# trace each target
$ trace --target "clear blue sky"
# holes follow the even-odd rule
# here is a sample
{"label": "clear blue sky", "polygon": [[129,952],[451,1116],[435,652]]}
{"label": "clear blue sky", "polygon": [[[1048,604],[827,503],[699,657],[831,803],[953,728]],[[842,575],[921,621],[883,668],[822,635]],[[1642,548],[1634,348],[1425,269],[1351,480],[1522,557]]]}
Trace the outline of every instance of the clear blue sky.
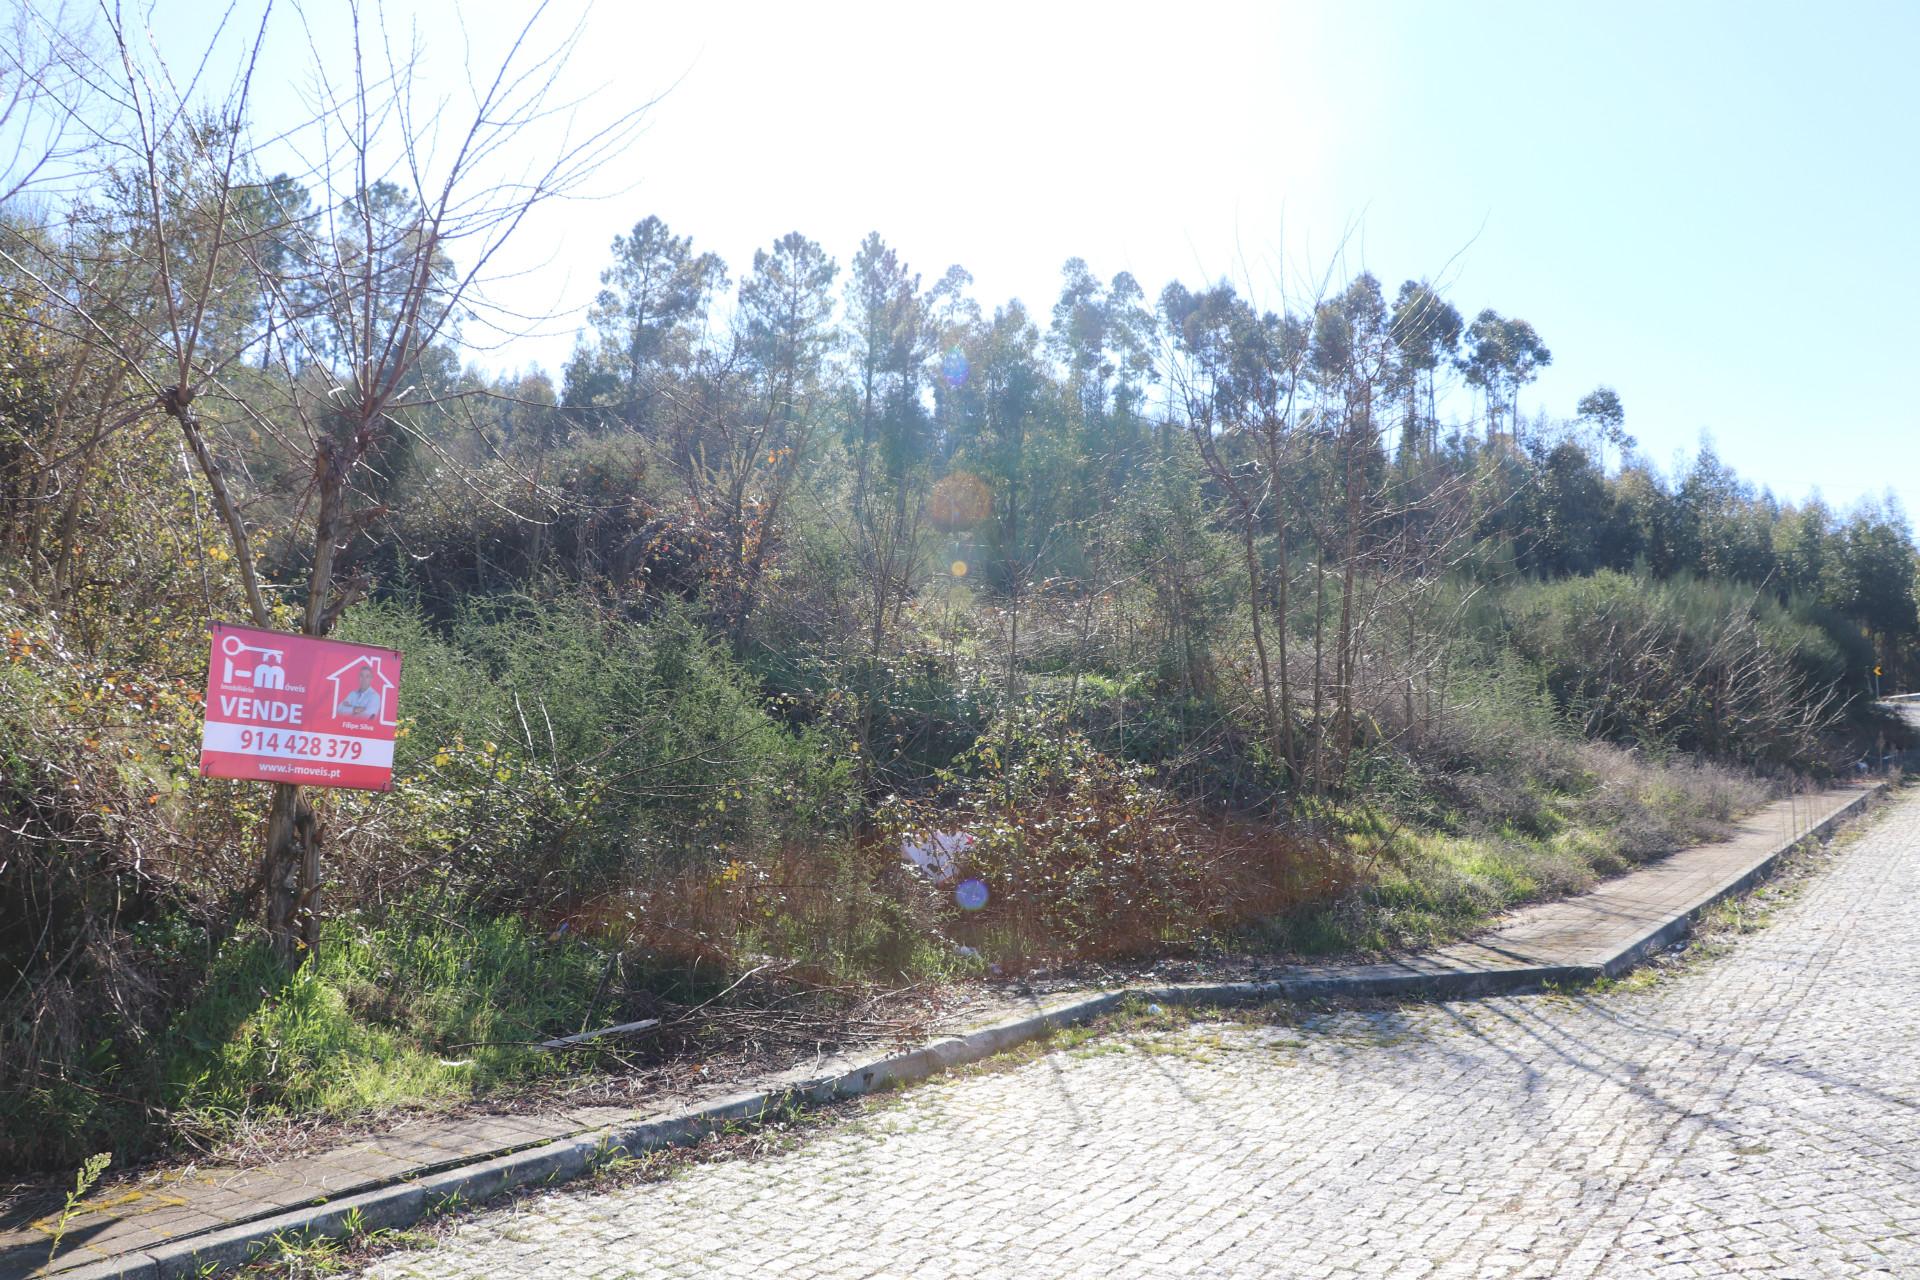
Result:
{"label": "clear blue sky", "polygon": [[[1489,305],[1534,322],[1556,357],[1522,405],[1563,415],[1596,383],[1616,386],[1646,454],[1665,465],[1707,433],[1742,474],[1796,500],[1816,486],[1837,505],[1892,488],[1920,507],[1916,210],[1920,208],[1920,4],[1415,3],[1055,5],[599,4],[573,83],[605,86],[599,111],[665,94],[640,141],[601,185],[617,196],[553,211],[528,232],[506,300],[525,309],[572,311],[548,335],[488,356],[497,365],[559,365],[614,234],[653,212],[742,271],[755,247],[798,228],[845,261],[864,232],[877,228],[931,281],[954,261],[972,270],[986,305],[1017,295],[1044,317],[1064,258],[1085,256],[1098,274],[1131,270],[1152,295],[1169,279],[1236,278],[1267,294],[1308,291],[1323,272],[1436,277],[1465,314]],[[419,14],[434,76],[460,71],[452,0],[395,0],[389,14]],[[308,50],[290,22],[270,44],[266,115],[300,79]],[[482,47],[522,8],[497,1],[458,7]]]}

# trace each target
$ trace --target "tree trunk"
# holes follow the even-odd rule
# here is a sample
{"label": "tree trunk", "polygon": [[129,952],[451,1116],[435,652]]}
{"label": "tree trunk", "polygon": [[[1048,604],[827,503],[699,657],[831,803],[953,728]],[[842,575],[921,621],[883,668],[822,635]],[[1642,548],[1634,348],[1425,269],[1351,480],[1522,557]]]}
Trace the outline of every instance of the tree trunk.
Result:
{"label": "tree trunk", "polygon": [[551,506],[539,502],[553,425],[551,416],[542,417],[539,429],[535,434],[536,453],[531,475],[531,497],[543,513],[543,518],[536,522],[533,530],[527,570],[529,578],[538,578],[544,557],[546,532],[549,524],[558,516]]}
{"label": "tree trunk", "polygon": [[860,445],[856,462],[856,471],[852,507],[856,521],[864,517],[873,435],[873,404],[875,373],[870,355],[863,373]]}
{"label": "tree trunk", "polygon": [[295,784],[274,783],[268,818],[265,878],[267,934],[275,957],[289,972],[295,971],[315,952],[319,938],[319,831],[311,808]]}
{"label": "tree trunk", "polygon": [[52,598],[61,609],[69,606],[68,593],[74,549],[83,499],[92,477],[93,449],[89,449],[80,457],[71,486],[72,491],[63,511],[57,537],[57,553],[52,570]]}
{"label": "tree trunk", "polygon": [[1415,702],[1415,673],[1417,664],[1416,611],[1415,597],[1410,590],[1407,602],[1407,632],[1406,665],[1403,691],[1405,730],[1410,740],[1417,740]]}
{"label": "tree trunk", "polygon": [[1278,541],[1277,552],[1277,619],[1279,694],[1284,761],[1289,780],[1297,782],[1298,766],[1292,719],[1292,706],[1289,675],[1288,638],[1289,581],[1290,575],[1286,521],[1283,514],[1276,519]]}
{"label": "tree trunk", "polygon": [[[291,973],[315,954],[319,943],[322,833],[311,807],[296,784],[275,783],[270,804],[264,870],[267,933],[274,955]],[[324,636],[334,620],[328,607],[342,520],[344,469],[332,442],[323,438],[316,453],[319,510],[302,633],[311,636]]]}
{"label": "tree trunk", "polygon": [[[1338,720],[1337,763],[1344,779],[1350,760],[1354,731],[1353,690],[1357,657],[1354,633],[1354,612],[1360,505],[1357,483],[1355,454],[1359,440],[1358,432],[1348,431],[1344,463],[1346,527],[1343,550],[1343,571],[1340,621],[1337,636],[1336,716]],[[1370,419],[1370,403],[1366,412]]]}
{"label": "tree trunk", "polygon": [[[318,828],[296,785],[277,783],[273,785],[266,830],[266,846],[257,883],[266,892],[265,922],[273,952],[290,971],[303,962],[317,940]],[[228,529],[255,626],[267,628],[272,622],[254,569],[250,538],[219,466],[208,447],[191,408],[192,394],[183,384],[167,388],[161,400],[166,411],[179,424],[209,488],[215,509]],[[313,581],[310,585],[307,634],[311,634],[325,607],[312,598],[315,587],[324,595],[331,581],[333,524],[338,503],[340,474],[334,466],[331,449],[324,449],[320,467],[321,507]]]}
{"label": "tree trunk", "polygon": [[1313,787],[1316,794],[1324,792],[1325,772],[1324,758],[1325,728],[1323,718],[1325,587],[1327,568],[1327,547],[1325,536],[1317,537],[1318,551],[1315,590],[1314,663],[1312,692],[1313,738]]}
{"label": "tree trunk", "polygon": [[1427,454],[1430,460],[1437,452],[1438,428],[1437,416],[1436,375],[1433,369],[1427,371],[1428,395],[1427,436],[1428,441]]}

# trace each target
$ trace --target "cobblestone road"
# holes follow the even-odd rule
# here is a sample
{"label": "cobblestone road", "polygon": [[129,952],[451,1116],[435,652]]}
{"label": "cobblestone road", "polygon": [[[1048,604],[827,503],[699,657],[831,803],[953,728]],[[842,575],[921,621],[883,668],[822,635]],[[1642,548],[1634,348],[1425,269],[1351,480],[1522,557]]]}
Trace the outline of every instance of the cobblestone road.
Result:
{"label": "cobblestone road", "polygon": [[1067,1276],[1449,1277],[1920,1276],[1920,797],[1908,797],[1849,848],[1764,930],[1653,989],[1571,999],[1546,995],[1327,1017],[1305,1026],[1227,1024],[1098,1040],[1009,1071],[924,1085],[783,1155],[695,1166],[667,1182],[603,1192],[552,1193],[473,1218],[437,1247],[379,1262],[378,1277],[1034,1277]]}

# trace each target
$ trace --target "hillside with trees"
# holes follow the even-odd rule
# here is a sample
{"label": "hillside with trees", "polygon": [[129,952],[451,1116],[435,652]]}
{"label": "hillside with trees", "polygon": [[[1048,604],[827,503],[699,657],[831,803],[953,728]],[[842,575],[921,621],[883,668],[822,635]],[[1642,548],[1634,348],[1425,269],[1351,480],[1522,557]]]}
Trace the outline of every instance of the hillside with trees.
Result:
{"label": "hillside with trees", "polygon": [[[541,77],[500,79],[451,160],[412,154],[405,108],[364,87],[334,102],[326,149],[283,171],[252,145],[244,91],[213,107],[173,93],[111,29],[96,49],[50,45],[39,86],[95,123],[59,146],[77,181],[55,199],[16,183],[0,219],[0,1166],[55,1168],[93,1151],[204,1148],[286,1116],[348,1116],[725,1050],[739,1009],[834,1025],[876,990],[1180,957],[1373,953],[1459,934],[1514,903],[1563,893],[1691,842],[1785,788],[1847,772],[1889,743],[1872,696],[1916,679],[1916,547],[1897,505],[1779,501],[1708,448],[1670,470],[1635,450],[1632,409],[1606,386],[1557,411],[1528,404],[1552,331],[1414,279],[1356,273],[1295,297],[1227,281],[1140,281],[1069,258],[1052,299],[982,299],[962,266],[919,262],[875,231],[843,262],[769,208],[766,246],[731,264],[645,211],[610,245],[598,291],[563,369],[509,368],[467,346],[492,258],[528,212],[621,156],[631,121],[554,152],[549,171],[500,186],[480,163],[501,134],[542,120]],[[406,652],[393,792],[334,792],[204,779],[196,767],[211,622],[351,637]],[[540,1054],[538,1039],[654,1015],[671,1031],[625,1057]],[[906,849],[951,853],[951,876],[914,867]]]}

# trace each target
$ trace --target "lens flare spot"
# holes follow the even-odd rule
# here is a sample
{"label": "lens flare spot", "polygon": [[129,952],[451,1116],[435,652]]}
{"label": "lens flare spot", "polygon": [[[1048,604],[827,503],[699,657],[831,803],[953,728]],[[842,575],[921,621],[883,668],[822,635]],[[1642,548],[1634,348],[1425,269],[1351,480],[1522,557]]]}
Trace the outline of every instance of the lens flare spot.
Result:
{"label": "lens flare spot", "polygon": [[949,388],[958,388],[966,382],[969,370],[968,362],[963,352],[957,347],[948,350],[943,356],[941,367],[942,376]]}
{"label": "lens flare spot", "polygon": [[968,564],[963,560],[956,559],[950,566],[950,572],[953,577],[960,578],[965,577],[969,570]]}
{"label": "lens flare spot", "polygon": [[988,887],[979,879],[967,879],[959,884],[954,891],[956,903],[965,911],[978,911],[986,905],[989,898]]}

